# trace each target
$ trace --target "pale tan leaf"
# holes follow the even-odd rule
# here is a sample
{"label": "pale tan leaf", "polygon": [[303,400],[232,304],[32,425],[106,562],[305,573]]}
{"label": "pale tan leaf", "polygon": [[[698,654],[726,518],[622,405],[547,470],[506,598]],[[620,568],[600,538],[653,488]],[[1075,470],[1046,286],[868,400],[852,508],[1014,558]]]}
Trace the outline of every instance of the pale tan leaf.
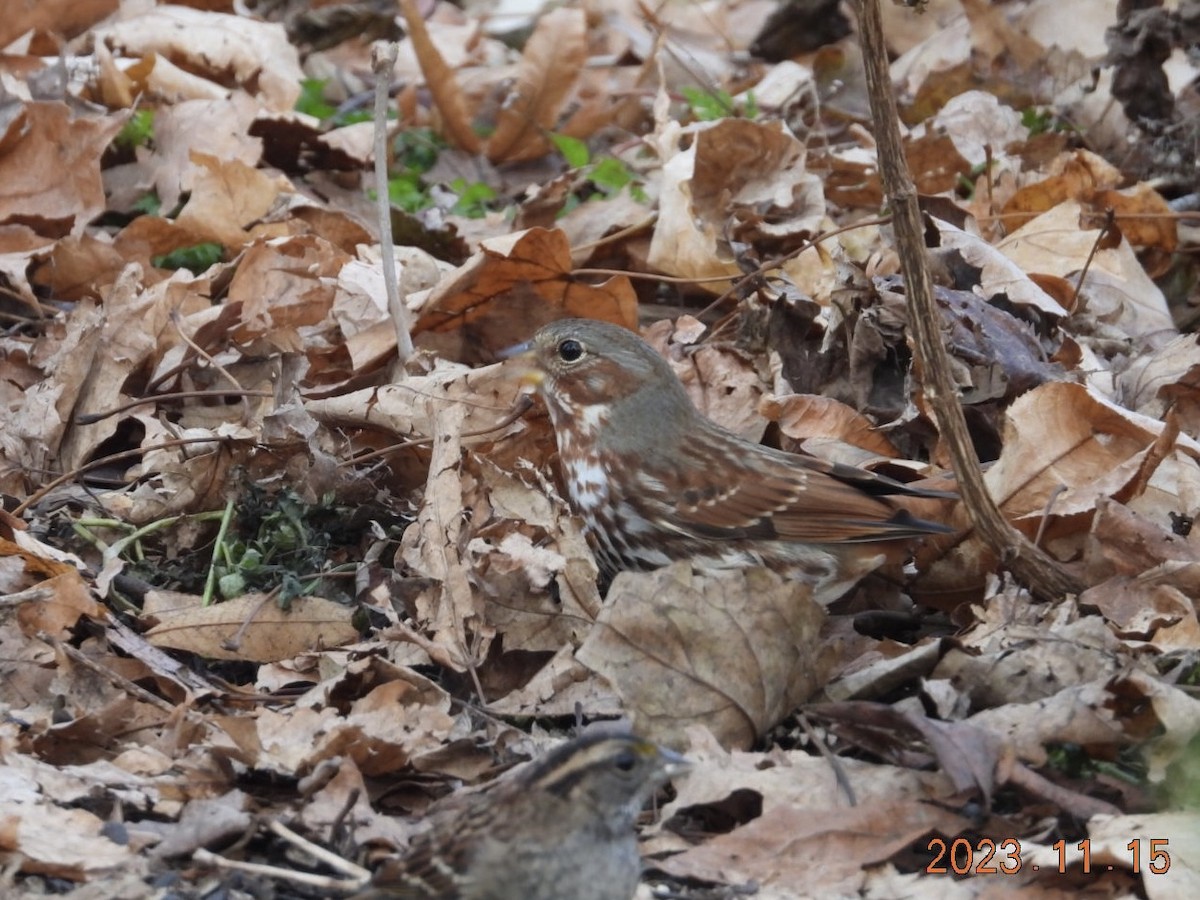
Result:
{"label": "pale tan leaf", "polygon": [[300,597],[292,599],[287,610],[281,609],[276,599],[260,594],[248,594],[226,602],[203,606],[197,596],[170,592],[152,592],[147,595],[145,614],[159,622],[145,635],[153,646],[189,651],[205,658],[265,662],[288,658],[311,649],[335,647],[358,638],[358,630],[351,624],[352,608],[317,597]]}
{"label": "pale tan leaf", "polygon": [[615,684],[636,727],[651,738],[678,745],[687,726],[702,721],[725,746],[747,747],[798,704],[813,694],[823,683],[819,633],[824,614],[807,585],[785,581],[768,570],[756,569],[697,573],[685,562],[646,574],[623,572],[614,581],[597,622],[576,655],[580,661]]}

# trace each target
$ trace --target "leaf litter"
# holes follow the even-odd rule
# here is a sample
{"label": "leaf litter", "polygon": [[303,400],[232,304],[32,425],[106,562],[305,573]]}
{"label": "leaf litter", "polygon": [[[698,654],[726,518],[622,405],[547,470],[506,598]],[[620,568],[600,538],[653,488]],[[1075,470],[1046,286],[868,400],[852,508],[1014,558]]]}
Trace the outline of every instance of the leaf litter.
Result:
{"label": "leaf litter", "polygon": [[[205,896],[254,890],[254,876],[215,865],[213,855],[329,873],[282,844],[274,820],[354,861],[371,863],[402,848],[431,806],[549,748],[580,722],[620,717],[696,762],[642,831],[648,878],[687,897],[978,896],[1006,888],[1037,895],[1185,897],[1200,891],[1200,657],[1195,302],[1186,158],[1194,158],[1191,109],[1170,92],[1195,72],[1136,40],[1114,4],[933,2],[924,17],[887,4],[883,12],[954,375],[991,492],[1009,520],[1081,578],[1085,592],[1041,604],[1008,578],[958,502],[927,500],[917,513],[955,526],[835,601],[763,571],[704,573],[685,563],[603,585],[556,477],[553,434],[539,409],[514,417],[522,389],[499,355],[552,319],[575,314],[642,328],[706,414],[739,434],[904,477],[936,476],[949,460],[914,374],[903,280],[885,219],[858,48],[839,12],[813,29],[798,5],[739,0],[648,7],[625,0],[565,4],[404,3],[342,31],[311,26],[324,4],[85,4],[48,0],[0,22],[0,372],[0,493],[0,820],[3,890],[76,896]],[[370,43],[379,32],[403,38],[392,82],[395,259],[418,353],[398,373],[371,198]],[[1142,25],[1180,27],[1180,14],[1153,5]],[[281,897],[329,894],[280,880]],[[825,47],[781,42],[821,31]]]}

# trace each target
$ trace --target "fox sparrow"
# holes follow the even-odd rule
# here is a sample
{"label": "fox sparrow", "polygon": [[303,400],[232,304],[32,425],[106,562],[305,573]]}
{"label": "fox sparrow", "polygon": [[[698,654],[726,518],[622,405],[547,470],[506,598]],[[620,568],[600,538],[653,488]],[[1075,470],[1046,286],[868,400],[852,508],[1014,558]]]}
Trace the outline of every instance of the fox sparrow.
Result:
{"label": "fox sparrow", "polygon": [[403,856],[384,864],[375,875],[370,887],[352,900],[394,897],[432,900],[630,900],[636,889],[642,871],[634,827],[639,811],[657,788],[689,767],[684,757],[633,736],[601,733],[581,736],[560,746],[548,754],[499,778],[482,791],[453,800],[433,816],[430,827],[416,836]]}
{"label": "fox sparrow", "polygon": [[526,381],[539,387],[554,428],[570,506],[583,520],[600,567],[607,577],[622,569],[647,570],[684,558],[718,566],[764,565],[813,580],[820,585],[845,587],[884,561],[883,545],[951,529],[917,518],[888,499],[890,495],[953,497],[951,493],[917,489],[858,468],[749,443],[699,414],[667,362],[632,331],[593,320],[565,319],[543,326],[529,343],[515,349],[528,366]]}

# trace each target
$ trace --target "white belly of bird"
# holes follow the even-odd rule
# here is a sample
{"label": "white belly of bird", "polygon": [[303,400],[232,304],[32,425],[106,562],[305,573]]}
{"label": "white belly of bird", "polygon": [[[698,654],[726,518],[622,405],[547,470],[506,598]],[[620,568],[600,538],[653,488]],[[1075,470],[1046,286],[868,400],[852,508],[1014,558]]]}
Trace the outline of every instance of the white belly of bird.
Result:
{"label": "white belly of bird", "polygon": [[597,456],[586,455],[575,456],[565,461],[567,486],[573,505],[578,513],[588,518],[608,502],[607,478]]}

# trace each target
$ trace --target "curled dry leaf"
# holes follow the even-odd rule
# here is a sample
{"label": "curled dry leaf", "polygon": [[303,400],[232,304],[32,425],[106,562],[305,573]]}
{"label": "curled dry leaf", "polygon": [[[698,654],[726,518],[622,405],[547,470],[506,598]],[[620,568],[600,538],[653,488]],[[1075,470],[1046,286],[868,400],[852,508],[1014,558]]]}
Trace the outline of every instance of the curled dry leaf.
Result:
{"label": "curled dry leaf", "polygon": [[702,720],[725,746],[747,747],[822,686],[824,667],[819,633],[824,614],[807,585],[787,581],[764,568],[700,573],[685,562],[649,573],[620,573],[612,584],[601,614],[576,656],[584,665],[611,681],[638,730],[653,740],[680,745],[685,727]]}
{"label": "curled dry leaf", "polygon": [[797,448],[839,462],[861,466],[873,460],[894,459],[900,456],[898,449],[872,422],[852,407],[831,398],[807,394],[792,394],[764,398],[758,409],[768,420],[776,423],[781,433],[797,443]]}
{"label": "curled dry leaf", "polygon": [[1099,615],[1082,615],[1073,597],[1048,608],[1032,604],[1027,594],[1009,585],[988,597],[976,613],[976,624],[963,633],[932,670],[931,679],[945,680],[960,687],[975,710],[1007,705],[1017,698],[1031,700],[1053,696],[1060,691],[1115,675],[1123,668],[1119,644]]}
{"label": "curled dry leaf", "polygon": [[286,610],[281,608],[276,599],[262,594],[249,594],[221,603],[203,606],[199,596],[163,591],[153,591],[147,594],[144,615],[158,621],[145,635],[152,645],[191,652],[205,658],[261,662],[269,662],[288,658],[309,650],[335,647],[356,639],[359,631],[351,624],[352,608],[318,597],[298,597],[291,600]]}
{"label": "curled dry leaf", "polygon": [[117,842],[107,837],[105,821],[85,809],[63,809],[51,803],[22,803],[11,801],[0,801],[0,820],[5,824],[0,830],[0,850],[19,857],[22,871],[77,881],[82,881],[133,863],[136,857],[131,847]]}
{"label": "curled dry leaf", "polygon": [[542,157],[549,151],[550,145],[544,135],[557,130],[559,114],[574,88],[587,57],[587,24],[585,10],[558,7],[539,17],[531,35],[525,44],[514,82],[496,120],[495,129],[488,139],[485,150],[487,157],[494,162],[517,162]]}
{"label": "curled dry leaf", "polygon": [[[80,233],[87,224],[103,212],[105,203],[100,167],[100,154],[122,127],[126,116],[87,117],[74,115],[67,104],[58,102],[25,103],[12,117],[5,116],[0,134],[0,216],[0,226],[18,222],[40,233],[57,237],[66,232]],[[47,165],[46,160],[54,160],[54,165]]]}
{"label": "curled dry leaf", "polygon": [[[1009,520],[1038,522],[1047,510],[1058,517],[1093,512],[1100,499],[1113,497],[1128,501],[1135,485],[1146,478],[1140,466],[1166,428],[1163,422],[1134,414],[1109,402],[1081,384],[1048,383],[1026,393],[1011,405],[1006,421],[1003,453],[984,478]],[[1179,449],[1195,458],[1200,456],[1200,443],[1179,435]],[[1059,487],[1066,487],[1065,493],[1057,494]]]}
{"label": "curled dry leaf", "polygon": [[408,568],[431,581],[430,589],[417,596],[414,619],[449,656],[457,670],[466,671],[484,658],[496,631],[485,621],[483,596],[473,586],[468,563],[462,555],[466,525],[461,512],[470,506],[464,497],[464,485],[460,475],[462,424],[466,416],[463,405],[442,405],[443,411],[433,418],[433,446],[428,477],[417,521],[405,530],[400,554]]}
{"label": "curled dry leaf", "polygon": [[[1138,840],[1140,855],[1137,860],[1143,889],[1150,900],[1169,900],[1176,897],[1193,897],[1200,892],[1200,819],[1193,810],[1120,816],[1095,816],[1087,823],[1092,859],[1101,866],[1111,865],[1120,870],[1134,866],[1134,857],[1128,845],[1133,840]],[[1155,865],[1151,867],[1151,854],[1158,850],[1168,850],[1170,863],[1167,867],[1163,856],[1154,857]],[[1049,865],[1058,865],[1054,847],[1049,847],[1044,857]]]}
{"label": "curled dry leaf", "polygon": [[110,47],[131,55],[155,53],[185,64],[190,71],[203,73],[215,82],[224,82],[231,77],[244,89],[252,93],[269,108],[278,111],[290,110],[297,100],[304,74],[300,66],[298,50],[289,42],[283,24],[260,21],[250,17],[228,15],[180,6],[162,6],[122,20],[96,31],[96,40],[104,40]]}
{"label": "curled dry leaf", "polygon": [[968,823],[964,818],[925,802],[886,802],[817,810],[800,806],[780,806],[728,834],[721,834],[686,852],[654,864],[674,876],[724,883],[756,883],[763,897],[780,898],[830,896],[858,896],[866,877],[865,866],[881,863],[929,833],[958,834]]}
{"label": "curled dry leaf", "polygon": [[[291,187],[282,176],[273,176],[239,160],[224,161],[210,154],[194,151],[188,157],[194,168],[191,196],[176,219],[176,224],[201,240],[213,241],[232,248],[240,248],[255,234],[269,237],[286,235],[286,228],[279,226],[264,226],[260,223],[275,204],[282,190]],[[339,269],[343,260],[337,259]]]}
{"label": "curled dry leaf", "polygon": [[453,358],[469,362],[492,362],[499,352],[530,338],[541,325],[558,318],[574,316],[598,319],[636,329],[636,296],[628,278],[622,274],[595,286],[571,276],[573,265],[565,233],[557,229],[532,228],[527,231],[484,242],[481,250],[431,292],[414,327],[414,339],[426,332],[425,343],[432,342]]}
{"label": "curled dry leaf", "polygon": [[1139,337],[1161,331],[1173,331],[1175,327],[1162,292],[1146,273],[1129,243],[1123,238],[1114,246],[1103,246],[1096,250],[1100,229],[1082,227],[1085,212],[1076,201],[1065,201],[1031,221],[999,243],[996,248],[1026,273],[1066,277],[1077,283],[1079,273],[1087,266],[1087,274],[1081,295],[1088,316],[1118,329],[1127,337]]}
{"label": "curled dry leaf", "polygon": [[826,208],[819,178],[806,170],[804,148],[782,122],[758,123],[745,119],[725,118],[699,131],[692,144],[682,151],[667,137],[659,142],[665,146],[659,202],[659,221],[650,246],[648,263],[663,272],[689,278],[740,274],[728,242],[758,238],[791,239],[818,231]]}

